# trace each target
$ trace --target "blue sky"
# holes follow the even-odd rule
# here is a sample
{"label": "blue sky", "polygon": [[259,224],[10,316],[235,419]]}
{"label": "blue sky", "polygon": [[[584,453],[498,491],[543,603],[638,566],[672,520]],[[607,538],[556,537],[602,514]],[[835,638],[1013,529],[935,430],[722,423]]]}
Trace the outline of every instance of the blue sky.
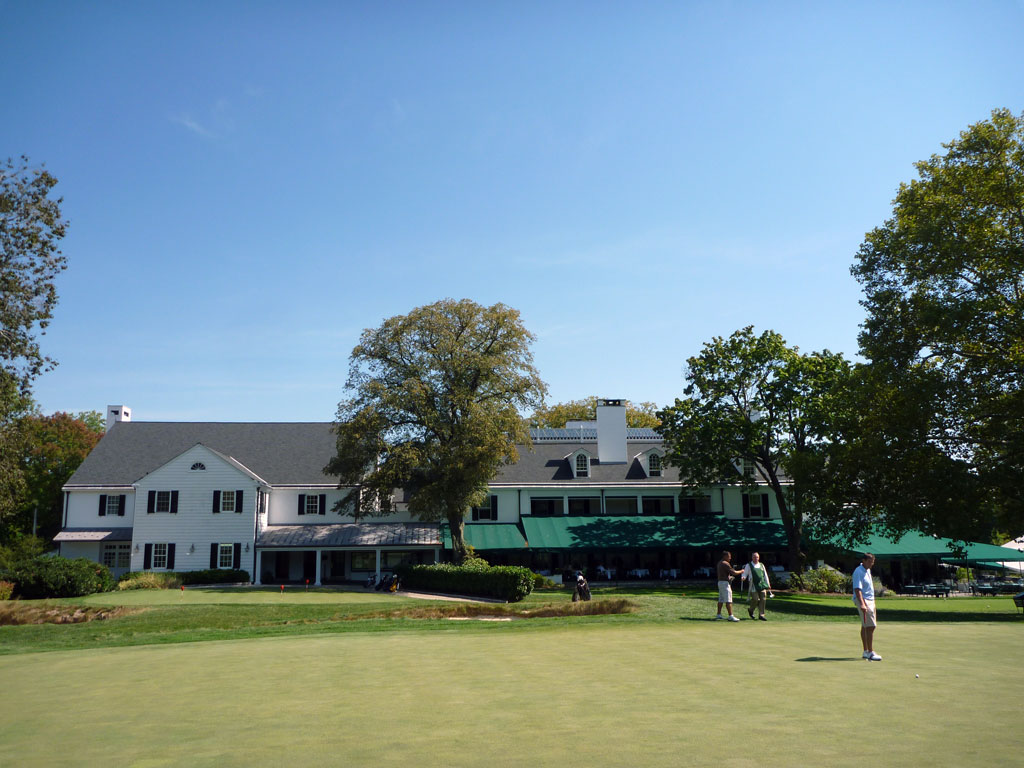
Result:
{"label": "blue sky", "polygon": [[1024,111],[1024,3],[498,2],[0,2],[0,156],[27,154],[56,175],[70,227],[62,247],[70,265],[59,281],[60,303],[42,345],[61,365],[36,382],[36,398],[45,412],[131,405],[137,420],[330,421],[344,392],[348,358],[361,330],[445,296],[514,306],[537,339],[534,358],[554,402],[596,395],[668,404],[682,392],[685,361],[710,339],[748,325],[775,329],[800,349],[856,353],[861,291],[848,272],[865,232],[886,220],[897,185],[914,177],[913,165],[999,106]]}

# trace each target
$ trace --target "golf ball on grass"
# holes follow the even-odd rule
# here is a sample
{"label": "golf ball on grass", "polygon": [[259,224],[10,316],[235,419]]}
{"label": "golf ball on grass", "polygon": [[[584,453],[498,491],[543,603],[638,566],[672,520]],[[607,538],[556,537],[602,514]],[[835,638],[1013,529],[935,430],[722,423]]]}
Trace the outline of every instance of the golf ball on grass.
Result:
{"label": "golf ball on grass", "polygon": [[919,674],[915,674],[915,678],[919,678],[920,677]]}

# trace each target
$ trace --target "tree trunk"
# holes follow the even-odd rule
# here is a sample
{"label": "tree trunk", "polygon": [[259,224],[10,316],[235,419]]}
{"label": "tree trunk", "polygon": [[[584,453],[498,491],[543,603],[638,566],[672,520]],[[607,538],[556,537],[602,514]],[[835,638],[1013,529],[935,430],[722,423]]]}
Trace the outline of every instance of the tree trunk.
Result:
{"label": "tree trunk", "polygon": [[452,541],[453,555],[453,560],[456,565],[460,564],[465,560],[467,553],[464,535],[464,520],[461,512],[457,515],[449,514],[448,519]]}

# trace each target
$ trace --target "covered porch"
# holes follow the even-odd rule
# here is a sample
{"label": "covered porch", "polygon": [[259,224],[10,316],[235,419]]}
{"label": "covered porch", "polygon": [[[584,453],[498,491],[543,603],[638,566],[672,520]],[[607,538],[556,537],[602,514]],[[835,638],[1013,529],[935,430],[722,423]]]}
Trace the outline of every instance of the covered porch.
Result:
{"label": "covered porch", "polygon": [[439,560],[442,546],[438,525],[429,523],[354,523],[350,524],[269,526],[261,532],[256,545],[255,584],[294,583],[316,586],[365,581],[372,575],[377,580],[401,563],[432,563]]}

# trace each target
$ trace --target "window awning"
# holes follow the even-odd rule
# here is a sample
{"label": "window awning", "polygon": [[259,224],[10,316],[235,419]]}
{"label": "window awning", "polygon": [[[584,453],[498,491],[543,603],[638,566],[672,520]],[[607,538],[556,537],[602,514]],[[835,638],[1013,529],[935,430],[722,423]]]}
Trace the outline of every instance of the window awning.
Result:
{"label": "window awning", "polygon": [[859,545],[856,549],[844,548],[852,552],[869,552],[879,559],[903,559],[923,557],[937,557],[946,562],[955,563],[991,561],[1024,561],[1024,553],[1012,548],[976,542],[959,543],[965,548],[964,556],[960,557],[950,549],[951,539],[924,534],[918,531],[911,531],[896,539],[887,538],[880,535],[872,535],[863,545]]}
{"label": "window awning", "polygon": [[782,549],[786,547],[785,533],[780,521],[733,520],[718,516],[683,518],[672,516],[581,516],[531,517],[523,516],[523,524],[530,549],[540,550],[591,549],[652,549],[675,548],[679,549],[738,548],[757,547],[767,549]]}
{"label": "window awning", "polygon": [[[466,542],[477,550],[510,550],[523,549],[527,547],[527,542],[519,528],[516,524],[502,523],[466,524],[463,529]],[[445,523],[442,527],[442,535],[445,549],[452,549],[451,531]]]}
{"label": "window awning", "polygon": [[127,527],[109,529],[84,529],[78,528],[66,529],[58,533],[53,539],[57,542],[71,542],[132,541],[132,527]]}

